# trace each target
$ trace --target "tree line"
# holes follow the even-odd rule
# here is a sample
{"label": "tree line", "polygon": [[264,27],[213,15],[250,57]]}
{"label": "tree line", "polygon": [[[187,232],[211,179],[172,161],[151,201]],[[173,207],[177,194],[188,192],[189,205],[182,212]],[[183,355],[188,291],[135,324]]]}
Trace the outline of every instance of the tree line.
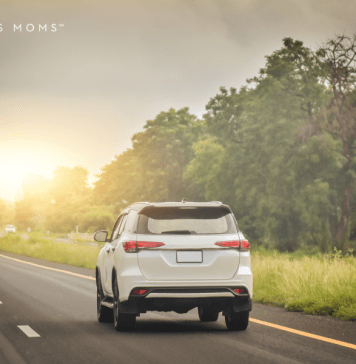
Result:
{"label": "tree line", "polygon": [[148,120],[142,131],[132,136],[132,147],[115,157],[114,161],[104,166],[93,188],[87,186],[87,171],[80,167],[71,168],[61,167],[56,170],[53,180],[48,181],[38,175],[34,184],[24,179],[24,196],[15,206],[15,222],[24,227],[30,224],[54,231],[73,230],[73,226],[79,225],[81,230],[108,228],[118,213],[129,204],[139,201],[179,201],[183,199],[195,201],[218,200],[230,205],[244,234],[254,243],[290,251],[300,248],[326,250],[332,247],[347,249],[356,235],[355,193],[356,103],[356,38],[338,34],[316,50],[304,46],[301,41],[285,38],[282,47],[266,57],[266,63],[257,76],[248,80],[241,89],[221,87],[219,93],[210,99],[206,106],[206,112],[201,119],[190,113],[188,108],[162,112],[153,120]]}

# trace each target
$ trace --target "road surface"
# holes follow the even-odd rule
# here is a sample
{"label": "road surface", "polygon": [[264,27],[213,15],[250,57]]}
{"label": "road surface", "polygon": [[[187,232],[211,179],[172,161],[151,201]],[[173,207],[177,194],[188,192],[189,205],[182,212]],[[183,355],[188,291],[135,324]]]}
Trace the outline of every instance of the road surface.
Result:
{"label": "road surface", "polygon": [[223,316],[213,323],[200,323],[196,309],[184,314],[151,312],[142,315],[137,320],[137,332],[116,332],[111,324],[100,324],[96,318],[96,289],[93,270],[78,268],[0,252],[0,364],[7,364],[104,363],[205,363],[235,363],[310,363],[315,364],[356,363],[356,323],[348,322],[326,317],[309,316],[301,313],[292,313],[280,308],[254,304],[248,329],[243,332],[227,332]]}

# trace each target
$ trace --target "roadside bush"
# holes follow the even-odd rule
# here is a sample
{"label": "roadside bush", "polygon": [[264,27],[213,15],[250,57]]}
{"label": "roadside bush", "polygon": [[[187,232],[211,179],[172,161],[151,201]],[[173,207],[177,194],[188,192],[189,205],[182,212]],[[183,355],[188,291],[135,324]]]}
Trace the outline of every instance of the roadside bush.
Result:
{"label": "roadside bush", "polygon": [[92,207],[89,211],[85,213],[81,219],[80,224],[80,231],[94,232],[100,230],[109,230],[113,225],[115,220],[113,214],[109,211],[102,207]]}

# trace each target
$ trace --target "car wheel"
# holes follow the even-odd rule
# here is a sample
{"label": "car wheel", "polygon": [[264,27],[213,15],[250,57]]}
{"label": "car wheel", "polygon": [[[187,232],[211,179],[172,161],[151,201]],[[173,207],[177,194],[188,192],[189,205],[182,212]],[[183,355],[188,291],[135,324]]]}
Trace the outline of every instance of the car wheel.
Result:
{"label": "car wheel", "polygon": [[136,324],[136,315],[134,314],[125,314],[120,312],[120,308],[119,293],[116,275],[115,275],[113,283],[114,306],[113,310],[114,326],[117,332],[118,331],[131,331],[135,328]]}
{"label": "car wheel", "polygon": [[227,328],[230,331],[239,331],[246,330],[247,327],[249,322],[249,313],[248,311],[242,312],[235,312],[231,309],[229,309],[226,314],[225,316],[225,320]]}
{"label": "car wheel", "polygon": [[113,320],[113,313],[111,309],[101,304],[104,298],[104,295],[102,289],[100,275],[99,276],[98,274],[96,283],[97,287],[97,317],[99,322],[112,322]]}
{"label": "car wheel", "polygon": [[199,306],[198,308],[198,312],[200,321],[205,322],[210,322],[217,321],[219,315],[219,311],[209,308],[210,307]]}

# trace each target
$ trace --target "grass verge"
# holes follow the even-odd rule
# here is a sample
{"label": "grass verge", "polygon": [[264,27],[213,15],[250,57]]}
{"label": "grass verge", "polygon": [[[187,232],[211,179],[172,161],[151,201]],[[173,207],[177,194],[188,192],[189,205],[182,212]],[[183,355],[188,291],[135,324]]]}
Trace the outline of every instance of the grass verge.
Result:
{"label": "grass verge", "polygon": [[252,268],[254,276],[254,301],[282,306],[291,311],[298,311],[315,315],[334,316],[345,320],[356,321],[356,258],[352,256],[341,257],[340,251],[333,254],[314,256],[310,257],[277,253],[257,252],[252,253]]}
{"label": "grass verge", "polygon": [[22,239],[20,235],[8,234],[0,238],[0,250],[51,261],[87,268],[95,269],[97,258],[101,248],[101,246],[94,246],[71,243],[57,243],[51,240],[43,238],[41,234],[35,233],[31,233],[26,240]]}

